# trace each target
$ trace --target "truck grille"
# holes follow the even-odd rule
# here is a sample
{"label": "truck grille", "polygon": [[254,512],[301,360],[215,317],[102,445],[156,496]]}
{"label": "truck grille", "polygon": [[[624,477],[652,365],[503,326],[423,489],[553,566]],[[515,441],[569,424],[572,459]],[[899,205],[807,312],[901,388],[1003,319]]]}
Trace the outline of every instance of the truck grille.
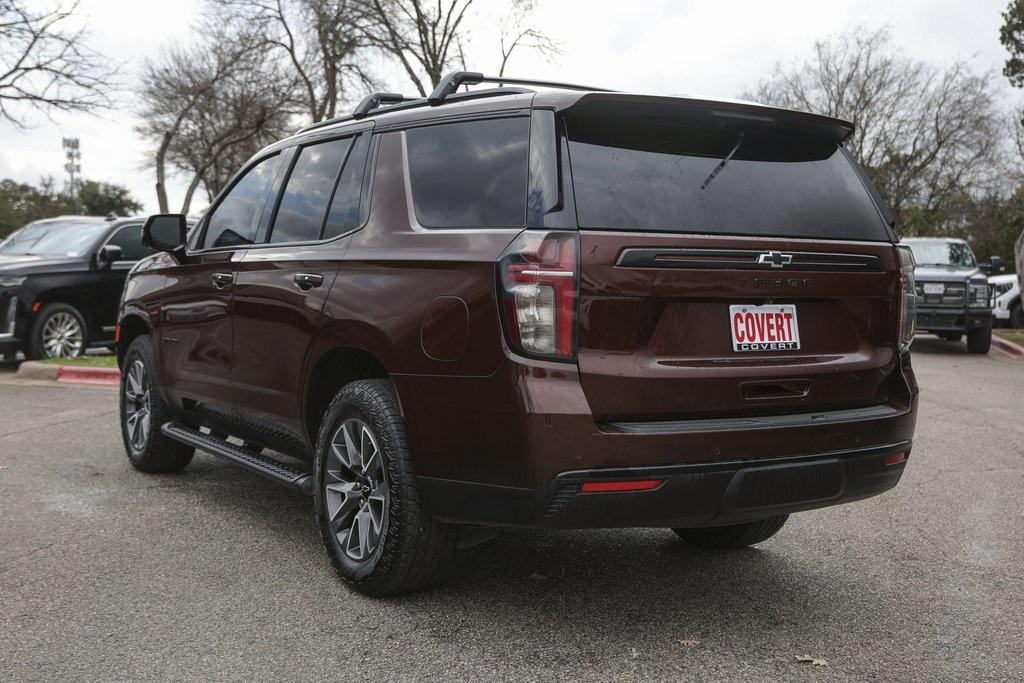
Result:
{"label": "truck grille", "polygon": [[964,283],[943,283],[944,289],[943,294],[926,294],[924,290],[925,283],[918,281],[916,285],[919,306],[938,306],[959,307],[964,305],[965,299],[966,288]]}

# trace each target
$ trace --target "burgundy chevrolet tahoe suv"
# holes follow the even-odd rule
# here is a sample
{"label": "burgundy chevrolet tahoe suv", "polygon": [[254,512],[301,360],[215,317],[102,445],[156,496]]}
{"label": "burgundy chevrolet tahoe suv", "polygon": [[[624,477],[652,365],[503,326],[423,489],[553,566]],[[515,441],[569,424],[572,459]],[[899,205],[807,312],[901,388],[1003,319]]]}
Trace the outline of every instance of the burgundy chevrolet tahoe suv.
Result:
{"label": "burgundy chevrolet tahoe suv", "polygon": [[[778,531],[790,513],[876,496],[897,484],[910,455],[918,391],[909,357],[915,301],[912,256],[897,241],[879,196],[843,146],[852,126],[841,120],[750,104],[634,94],[460,72],[447,77],[428,98],[409,100],[387,92],[371,95],[347,118],[320,123],[261,151],[245,165],[188,236],[182,216],[151,216],[145,239],[161,252],[141,262],[128,277],[119,316],[123,437],[131,464],[145,472],[179,471],[198,448],[312,495],[324,542],[341,576],[363,593],[379,596],[424,586],[456,548],[484,538],[496,528],[666,527],[697,547],[736,548],[763,541]],[[505,87],[458,92],[460,85],[499,82]]]}

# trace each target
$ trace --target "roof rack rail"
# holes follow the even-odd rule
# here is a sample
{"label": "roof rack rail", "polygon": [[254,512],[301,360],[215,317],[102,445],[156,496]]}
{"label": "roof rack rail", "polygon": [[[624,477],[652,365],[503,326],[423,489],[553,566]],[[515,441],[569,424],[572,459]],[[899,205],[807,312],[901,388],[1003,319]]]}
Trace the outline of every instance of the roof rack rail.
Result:
{"label": "roof rack rail", "polygon": [[497,77],[486,76],[479,72],[458,71],[446,75],[426,99],[432,106],[440,104],[448,97],[453,94],[463,85],[475,85],[483,83],[491,83],[548,87],[582,91],[615,92],[608,89],[583,85],[541,80],[505,77],[501,76]]}
{"label": "roof rack rail", "polygon": [[[481,73],[460,71],[447,74],[428,98],[408,98],[398,93],[379,92],[368,95],[358,104],[351,114],[318,122],[300,129],[297,134],[348,121],[359,120],[376,114],[426,106],[436,106],[450,99],[470,99],[527,93],[532,91],[526,88],[500,88],[482,89],[461,93],[456,92],[463,85],[474,85],[484,83],[497,83],[501,85],[530,85],[584,91],[616,92],[608,89],[581,85],[538,80],[486,76]],[[389,104],[384,110],[380,108]]]}
{"label": "roof rack rail", "polygon": [[408,101],[402,93],[377,92],[366,96],[357,106],[352,112],[351,117],[358,120],[366,117],[371,111],[388,104],[399,104]]}

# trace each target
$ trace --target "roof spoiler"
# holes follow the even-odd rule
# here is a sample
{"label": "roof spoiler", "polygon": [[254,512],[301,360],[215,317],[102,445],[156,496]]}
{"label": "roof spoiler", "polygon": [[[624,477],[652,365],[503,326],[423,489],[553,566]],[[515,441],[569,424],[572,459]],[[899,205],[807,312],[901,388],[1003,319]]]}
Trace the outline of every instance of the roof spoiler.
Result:
{"label": "roof spoiler", "polygon": [[764,124],[811,130],[841,143],[850,138],[855,128],[851,122],[828,116],[735,100],[717,100],[697,98],[658,96],[595,92],[586,94],[566,108],[567,112],[578,111],[582,113],[590,109],[604,109],[612,113],[618,105],[635,111],[634,107],[648,107],[653,111],[669,116],[683,109],[698,111],[711,118],[720,120],[747,121]]}

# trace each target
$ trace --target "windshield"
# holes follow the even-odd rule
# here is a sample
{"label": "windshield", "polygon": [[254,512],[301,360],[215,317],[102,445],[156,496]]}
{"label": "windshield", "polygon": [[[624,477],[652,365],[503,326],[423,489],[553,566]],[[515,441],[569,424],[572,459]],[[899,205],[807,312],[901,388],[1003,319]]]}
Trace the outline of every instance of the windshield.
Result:
{"label": "windshield", "polygon": [[46,221],[28,224],[12,234],[0,244],[0,255],[64,256],[69,257],[77,257],[85,255],[95,243],[109,228],[109,224],[103,222],[87,221]]}
{"label": "windshield", "polygon": [[919,266],[940,266],[975,267],[975,257],[966,243],[958,242],[933,241],[913,242],[907,241],[907,245],[911,248],[915,259],[915,264]]}
{"label": "windshield", "polygon": [[835,140],[805,130],[772,128],[753,121],[724,119],[711,121],[697,114],[627,116],[628,112],[596,112],[569,114],[566,125],[579,223],[581,228],[779,236],[886,241],[890,239],[884,221],[856,168]]}

